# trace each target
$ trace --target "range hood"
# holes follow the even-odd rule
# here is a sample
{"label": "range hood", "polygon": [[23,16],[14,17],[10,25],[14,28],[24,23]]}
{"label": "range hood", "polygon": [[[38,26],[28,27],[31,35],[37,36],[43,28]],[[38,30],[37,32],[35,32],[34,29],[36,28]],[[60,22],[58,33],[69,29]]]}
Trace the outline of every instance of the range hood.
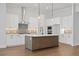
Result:
{"label": "range hood", "polygon": [[20,23],[26,23],[25,18],[26,14],[25,16],[26,10],[26,8],[25,7],[21,7],[21,19]]}
{"label": "range hood", "polygon": [[18,22],[18,33],[21,34],[26,34],[28,31],[28,25],[25,20],[25,15],[26,17],[25,12],[26,11],[25,7],[21,7],[21,20],[19,24]]}

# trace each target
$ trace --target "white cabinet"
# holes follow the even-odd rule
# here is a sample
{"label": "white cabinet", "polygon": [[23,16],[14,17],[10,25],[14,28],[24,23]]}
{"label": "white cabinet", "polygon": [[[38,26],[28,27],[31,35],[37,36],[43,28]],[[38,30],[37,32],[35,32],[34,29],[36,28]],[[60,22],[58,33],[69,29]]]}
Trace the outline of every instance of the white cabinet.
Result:
{"label": "white cabinet", "polygon": [[18,15],[12,14],[7,14],[6,19],[7,19],[6,22],[6,27],[9,27],[18,28],[19,19]]}
{"label": "white cabinet", "polygon": [[6,48],[6,43],[5,30],[5,26],[6,14],[6,4],[4,3],[0,3],[0,48]]}
{"label": "white cabinet", "polygon": [[52,27],[52,33],[55,34],[60,34],[60,24],[54,24]]}
{"label": "white cabinet", "polygon": [[73,17],[71,15],[69,16],[62,17],[61,21],[61,25],[63,28],[66,27],[71,27],[72,29],[73,25],[73,18],[72,20]]}
{"label": "white cabinet", "polygon": [[52,19],[53,24],[60,24],[60,17],[57,17],[55,18]]}
{"label": "white cabinet", "polygon": [[9,34],[8,33],[7,38],[6,42],[7,40],[7,45],[8,47],[13,46],[24,45],[25,43],[25,39],[24,35],[20,34]]}

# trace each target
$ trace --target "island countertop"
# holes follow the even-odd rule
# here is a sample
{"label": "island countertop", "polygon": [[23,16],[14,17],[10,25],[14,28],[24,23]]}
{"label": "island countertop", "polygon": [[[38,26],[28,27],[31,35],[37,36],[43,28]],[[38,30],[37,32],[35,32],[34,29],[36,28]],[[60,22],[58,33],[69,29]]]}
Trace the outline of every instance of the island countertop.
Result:
{"label": "island countertop", "polygon": [[40,35],[36,34],[38,35],[34,34],[26,34],[25,36],[37,37],[44,36],[60,36],[57,34],[46,34]]}

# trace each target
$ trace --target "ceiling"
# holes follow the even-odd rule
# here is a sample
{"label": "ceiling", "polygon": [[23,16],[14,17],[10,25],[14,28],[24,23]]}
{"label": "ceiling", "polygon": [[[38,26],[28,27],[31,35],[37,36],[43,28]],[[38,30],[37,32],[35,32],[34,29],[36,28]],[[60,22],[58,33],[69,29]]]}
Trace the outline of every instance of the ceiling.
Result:
{"label": "ceiling", "polygon": [[57,10],[68,7],[72,6],[72,3],[53,3],[53,9],[54,11]]}
{"label": "ceiling", "polygon": [[[6,5],[7,5],[7,8],[9,10],[9,12],[14,12],[15,13],[16,12],[16,13],[18,12],[19,13],[19,10],[21,9],[20,7],[25,7],[26,9],[27,16],[31,15],[30,16],[37,17],[39,15],[39,12],[41,15],[44,15],[46,18],[51,18],[52,17],[52,13],[54,13],[52,12],[52,3],[41,3],[39,4],[39,3],[7,3]],[[40,8],[39,7],[40,7]],[[19,8],[20,8],[20,9]],[[18,10],[18,11],[17,10]],[[16,11],[17,11],[17,12]]]}
{"label": "ceiling", "polygon": [[[17,13],[18,12],[18,14],[20,9],[18,9],[18,8],[25,7],[28,15],[30,13],[31,16],[36,16],[37,17],[39,15],[39,9],[40,9],[40,14],[44,15],[46,18],[51,18],[53,13],[53,11],[56,11],[56,10],[62,9],[62,8],[68,7],[72,5],[71,3],[41,3],[39,4],[39,3],[6,3],[7,6],[7,8],[10,12],[16,12]],[[17,8],[17,7],[19,7]],[[39,7],[41,7],[39,8]],[[39,6],[40,5],[40,6]],[[10,7],[10,8],[9,7]],[[17,9],[17,10],[16,9]],[[18,10],[18,11],[17,11]]]}
{"label": "ceiling", "polygon": [[[40,8],[45,11],[45,9],[53,10],[51,9],[56,10],[63,8],[68,7],[72,5],[72,3],[52,3],[54,4],[50,3],[40,3]],[[39,8],[39,3],[9,3],[5,4],[9,7],[11,6],[12,7],[20,7],[33,8]]]}
{"label": "ceiling", "polygon": [[52,4],[53,3],[39,3],[41,4],[37,3],[9,3],[5,4],[9,7],[11,6],[12,7],[23,7],[30,8],[39,7],[39,4],[42,9],[44,8],[44,9],[48,7],[50,10],[52,7],[51,8]]}

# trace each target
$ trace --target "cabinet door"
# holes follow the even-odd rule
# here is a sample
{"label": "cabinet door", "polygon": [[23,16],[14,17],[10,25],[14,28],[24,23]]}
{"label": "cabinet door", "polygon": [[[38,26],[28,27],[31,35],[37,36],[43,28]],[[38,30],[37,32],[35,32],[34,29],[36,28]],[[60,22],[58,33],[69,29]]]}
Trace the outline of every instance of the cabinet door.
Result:
{"label": "cabinet door", "polygon": [[7,28],[8,27],[18,28],[19,19],[18,15],[12,14],[7,14],[6,19],[7,19],[6,24]]}
{"label": "cabinet door", "polygon": [[54,24],[52,27],[53,34],[60,34],[60,24]]}
{"label": "cabinet door", "polygon": [[13,46],[24,45],[25,44],[24,40],[24,36],[20,35],[7,35],[7,46],[9,47]]}
{"label": "cabinet door", "polygon": [[39,38],[37,37],[32,37],[32,50],[37,49],[39,49]]}
{"label": "cabinet door", "polygon": [[45,36],[43,37],[39,37],[39,48],[45,48],[49,47],[58,46],[58,36]]}
{"label": "cabinet door", "polygon": [[32,49],[32,41],[30,36],[25,36],[25,48]]}

